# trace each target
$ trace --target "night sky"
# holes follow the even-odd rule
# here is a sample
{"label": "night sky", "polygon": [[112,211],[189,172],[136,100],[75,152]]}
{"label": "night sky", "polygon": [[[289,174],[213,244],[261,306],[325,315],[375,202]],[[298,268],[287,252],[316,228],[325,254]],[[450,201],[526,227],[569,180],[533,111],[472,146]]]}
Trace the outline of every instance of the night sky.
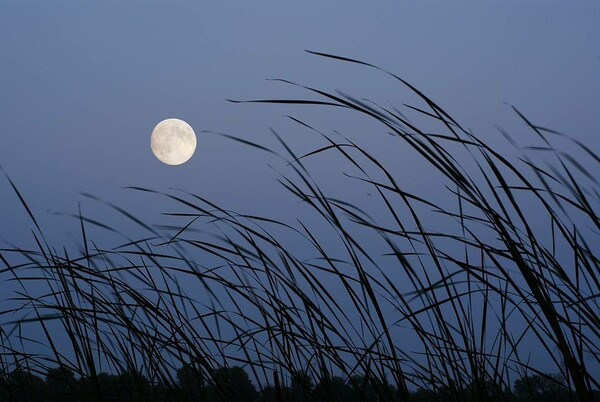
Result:
{"label": "night sky", "polygon": [[[348,112],[321,107],[228,102],[232,100],[273,99],[317,99],[304,89],[267,79],[279,78],[330,91],[338,89],[352,95],[399,107],[416,99],[405,88],[379,71],[311,55],[305,49],[364,60],[401,76],[437,102],[463,125],[506,152],[511,152],[494,125],[500,125],[526,146],[533,137],[509,105],[514,105],[536,124],[558,130],[584,143],[597,153],[600,149],[600,2],[503,2],[334,2],[248,1],[190,2],[126,1],[32,2],[0,1],[0,166],[18,187],[51,243],[60,246],[80,242],[79,222],[65,215],[77,213],[80,205],[85,215],[137,237],[141,230],[108,207],[81,194],[88,193],[118,205],[151,223],[169,222],[161,213],[179,211],[174,202],[123,188],[131,185],[165,192],[175,188],[201,195],[228,209],[289,220],[302,215],[300,203],[284,192],[276,180],[287,167],[280,158],[217,134],[223,133],[281,151],[282,147],[270,132],[271,127],[301,155],[323,145],[322,138],[285,117],[293,116],[329,134],[336,131],[357,141],[393,170],[404,187],[434,199],[445,191],[438,177],[410,150],[397,145],[382,126]],[[150,135],[157,122],[170,117],[186,120],[197,132],[197,151],[190,161],[180,166],[168,166],[156,160],[150,149]],[[33,225],[4,175],[0,179],[0,245],[33,246]],[[369,191],[344,177],[336,161],[317,156],[311,163],[312,173],[330,192],[368,207]],[[119,244],[112,234],[99,231],[93,235],[106,244]]]}
{"label": "night sky", "polygon": [[[364,128],[369,134],[356,134],[373,152],[398,164],[399,169],[408,168],[414,156],[387,150],[384,130],[351,115],[308,107],[229,103],[226,99],[316,98],[305,91],[265,79],[282,78],[328,90],[339,89],[351,94],[398,106],[412,101],[401,87],[379,72],[311,56],[305,49],[337,54],[367,61],[400,75],[435,100],[465,126],[488,137],[499,136],[492,125],[499,124],[518,137],[523,125],[506,103],[513,104],[538,124],[567,133],[596,149],[600,130],[600,47],[599,3],[523,2],[446,3],[378,2],[374,4],[339,2],[6,2],[0,4],[0,119],[2,123],[0,165],[20,189],[49,236],[64,243],[70,229],[54,212],[75,213],[81,201],[85,211],[105,220],[102,210],[79,195],[84,191],[151,216],[166,208],[120,188],[137,185],[161,191],[174,187],[201,194],[230,208],[261,212],[278,210],[276,175],[266,164],[278,162],[262,153],[203,130],[222,132],[277,149],[270,126],[300,150],[310,150],[320,143],[282,116],[292,114],[323,130],[337,130],[349,136]],[[198,151],[188,163],[177,167],[164,166],[150,152],[149,137],[154,124],[171,116],[189,121],[198,135]],[[30,224],[6,180],[0,191],[2,239],[17,243],[30,241]],[[427,183],[427,170],[403,178],[408,182]]]}

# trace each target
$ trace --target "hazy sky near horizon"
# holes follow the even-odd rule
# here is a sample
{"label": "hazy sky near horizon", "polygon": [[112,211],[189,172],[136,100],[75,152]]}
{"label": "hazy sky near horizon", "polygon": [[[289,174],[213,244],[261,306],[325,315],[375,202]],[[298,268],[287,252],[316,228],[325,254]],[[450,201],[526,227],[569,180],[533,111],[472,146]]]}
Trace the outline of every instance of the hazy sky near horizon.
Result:
{"label": "hazy sky near horizon", "polygon": [[[283,133],[299,148],[311,149],[310,138],[289,124],[283,114],[299,115],[315,126],[347,132],[373,126],[350,123],[342,116],[312,108],[230,103],[226,99],[312,98],[303,91],[264,79],[281,78],[329,90],[340,89],[352,94],[401,105],[406,99],[393,81],[373,71],[313,56],[303,51],[307,49],[337,54],[372,62],[403,77],[437,101],[467,127],[486,133],[494,133],[493,124],[504,125],[515,134],[524,128],[505,103],[515,104],[536,123],[565,132],[598,150],[600,87],[600,2],[288,2],[154,2],[41,2],[4,1],[0,2],[0,119],[3,123],[0,139],[0,165],[13,179],[44,226],[60,239],[66,229],[52,212],[75,212],[84,191],[143,212],[144,206],[122,186],[141,186],[163,191],[173,186],[201,194],[232,208],[266,211],[278,208],[272,195],[277,184],[270,178],[265,155],[202,130],[220,131],[269,146],[275,145],[269,126]],[[173,168],[162,164],[150,153],[149,137],[154,124],[170,116],[188,121],[199,135],[196,154],[187,164]],[[0,239],[30,239],[27,217],[5,179],[0,187]],[[386,150],[383,129],[364,138],[367,144],[407,169],[413,156]],[[413,180],[427,182],[427,172],[413,172]]]}

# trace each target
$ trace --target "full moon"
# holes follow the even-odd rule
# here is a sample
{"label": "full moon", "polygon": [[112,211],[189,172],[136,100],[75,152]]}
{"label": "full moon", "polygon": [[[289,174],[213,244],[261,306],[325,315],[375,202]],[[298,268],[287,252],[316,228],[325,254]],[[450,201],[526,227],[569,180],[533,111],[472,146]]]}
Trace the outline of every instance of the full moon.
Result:
{"label": "full moon", "polygon": [[179,165],[184,163],[190,159],[194,153],[196,148],[196,136],[193,129],[189,124],[182,120],[174,118],[169,118],[158,123],[153,130],[151,136],[151,149],[155,156],[162,162],[169,165]]}

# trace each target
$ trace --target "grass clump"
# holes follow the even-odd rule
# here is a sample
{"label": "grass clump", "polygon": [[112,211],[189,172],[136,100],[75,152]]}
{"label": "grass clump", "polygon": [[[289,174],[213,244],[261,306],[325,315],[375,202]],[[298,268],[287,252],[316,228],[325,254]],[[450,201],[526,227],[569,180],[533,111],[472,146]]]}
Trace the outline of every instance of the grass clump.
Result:
{"label": "grass clump", "polygon": [[[402,177],[354,140],[321,133],[297,117],[291,120],[319,136],[325,145],[299,155],[275,131],[283,152],[229,136],[233,139],[281,158],[287,166],[279,181],[285,191],[305,204],[308,218],[282,220],[232,212],[198,195],[181,192],[162,193],[135,187],[147,196],[165,196],[178,211],[165,214],[179,224],[157,226],[141,221],[132,213],[110,204],[117,214],[141,227],[147,234],[106,250],[87,237],[91,226],[122,234],[98,221],[78,213],[83,243],[77,255],[50,247],[24,199],[12,185],[35,224],[37,249],[4,248],[2,275],[16,288],[9,300],[18,319],[5,321],[0,330],[0,361],[3,397],[14,400],[52,399],[49,389],[83,399],[122,400],[407,401],[516,401],[553,399],[598,401],[598,368],[600,349],[598,229],[600,222],[595,210],[600,195],[593,170],[600,158],[582,143],[531,122],[515,108],[518,117],[542,145],[506,154],[463,127],[438,105],[400,77],[389,75],[423,104],[406,108],[439,126],[440,131],[424,131],[399,111],[344,94],[303,87],[314,99],[295,100],[279,99],[252,101],[340,108],[377,122],[399,145],[415,152],[443,183],[443,198],[430,199],[401,185]],[[373,193],[368,204],[333,197],[311,173],[310,162],[321,155],[342,160],[347,179]],[[590,162],[552,146],[554,137],[569,140]],[[377,68],[359,61],[318,53],[321,57]],[[534,156],[541,152],[552,156],[553,163],[539,163]],[[500,129],[513,146],[517,142]]]}

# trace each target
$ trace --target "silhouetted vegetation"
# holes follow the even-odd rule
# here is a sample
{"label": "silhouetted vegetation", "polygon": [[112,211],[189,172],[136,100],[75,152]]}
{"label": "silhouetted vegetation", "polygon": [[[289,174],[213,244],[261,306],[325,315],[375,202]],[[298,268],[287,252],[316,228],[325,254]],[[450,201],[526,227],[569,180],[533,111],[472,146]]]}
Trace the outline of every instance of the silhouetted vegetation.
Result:
{"label": "silhouetted vegetation", "polygon": [[[302,374],[292,376],[290,386],[282,386],[278,390],[269,385],[258,390],[244,370],[238,366],[218,369],[215,382],[205,382],[198,371],[188,367],[177,369],[177,381],[167,387],[153,384],[141,375],[128,372],[120,375],[98,374],[94,382],[75,377],[72,371],[64,367],[49,369],[44,380],[34,374],[20,370],[10,374],[0,390],[1,400],[28,401],[176,401],[219,401],[303,402],[334,401],[352,402],[367,401],[382,401],[394,402],[403,400],[394,386],[384,381],[373,382],[367,378],[358,376],[346,380],[338,376],[325,377],[315,386],[311,378]],[[540,401],[574,401],[578,400],[561,381],[558,374],[537,374],[517,379],[513,390],[501,390],[501,400],[492,395],[495,391],[492,383],[482,395],[480,390],[464,388],[465,401],[502,400],[519,402]],[[436,391],[422,389],[409,393],[412,401],[455,401],[453,397],[443,390]],[[596,392],[595,400],[600,400],[600,393]]]}
{"label": "silhouetted vegetation", "polygon": [[[231,136],[226,137],[281,159],[283,193],[301,201],[304,214],[284,220],[230,211],[198,195],[174,190],[167,194],[132,186],[145,197],[165,197],[173,208],[164,215],[173,221],[168,225],[154,225],[136,218],[136,213],[86,194],[94,202],[103,203],[145,233],[136,239],[82,212],[73,215],[81,229],[79,250],[49,245],[35,215],[12,181],[8,181],[32,221],[34,248],[12,246],[0,249],[0,275],[7,290],[0,330],[0,400],[19,401],[305,401],[569,401],[590,402],[598,400],[600,352],[600,269],[597,171],[600,157],[575,139],[531,122],[515,108],[525,130],[514,137],[498,126],[503,148],[466,129],[438,105],[398,76],[389,75],[416,103],[401,110],[344,94],[301,86],[312,98],[256,100],[251,102],[328,107],[360,115],[379,125],[390,146],[411,151],[420,158],[416,166],[390,167],[358,143],[337,133],[327,134],[292,116],[291,121],[320,141],[308,152],[298,153],[274,130],[278,150]],[[330,168],[370,197],[368,202],[335,197],[311,171],[311,159],[326,155],[337,163]],[[437,195],[412,191],[402,178],[413,169],[427,169],[436,175]],[[123,242],[104,248],[90,237],[91,230],[104,230]],[[325,58],[376,68],[361,62],[319,53]]]}

